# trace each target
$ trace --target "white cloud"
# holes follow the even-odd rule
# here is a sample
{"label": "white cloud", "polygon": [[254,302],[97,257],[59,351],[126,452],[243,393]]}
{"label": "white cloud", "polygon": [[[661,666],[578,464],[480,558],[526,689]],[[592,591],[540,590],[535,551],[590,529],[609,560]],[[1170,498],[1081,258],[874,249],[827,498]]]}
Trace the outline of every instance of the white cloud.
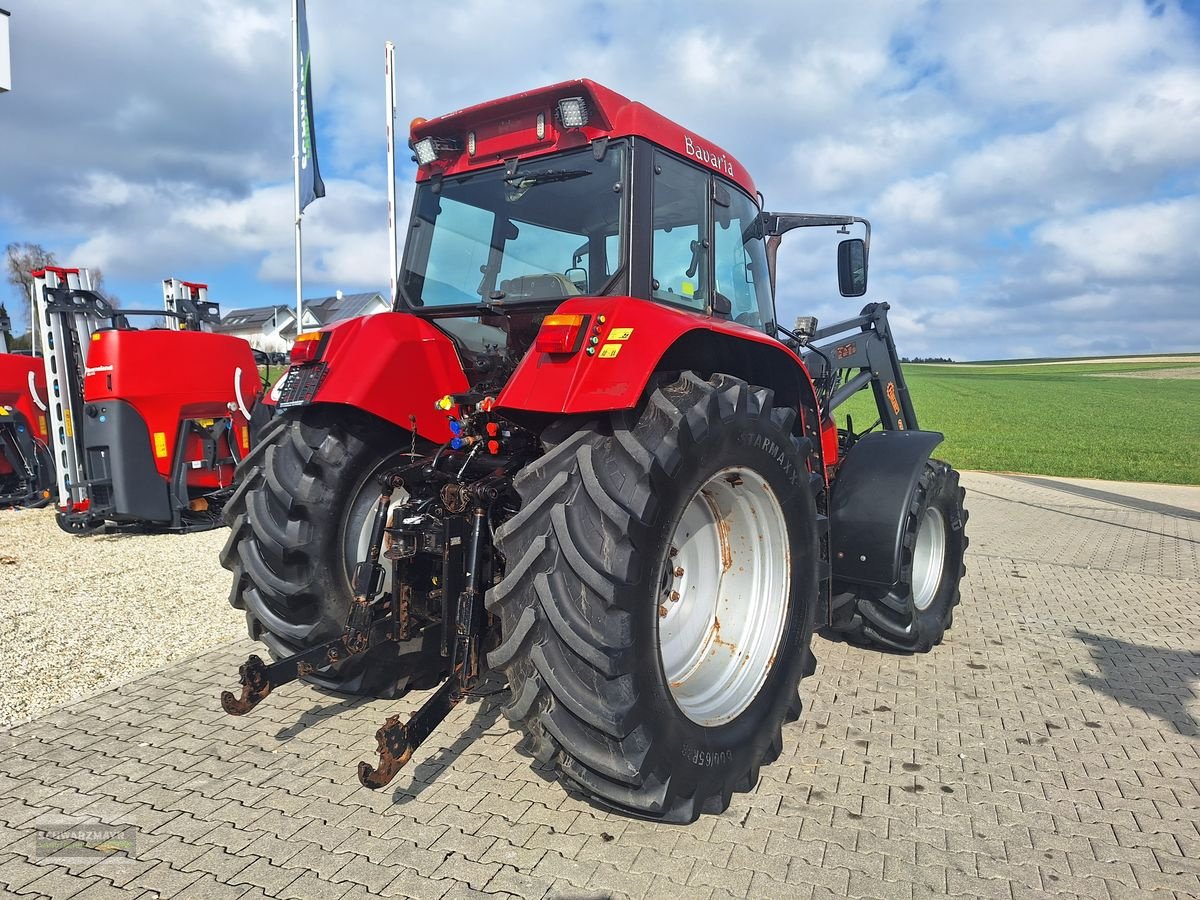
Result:
{"label": "white cloud", "polygon": [[[348,0],[309,4],[320,158],[329,193],[304,216],[306,276],[321,287],[380,287],[387,283],[381,43],[397,41],[398,134],[413,115],[430,115],[583,74],[644,102],[726,148],[750,170],[772,209],[866,214],[874,221],[870,299],[887,300],[906,355],[1034,355],[1087,340],[1094,349],[1173,349],[1200,344],[1200,324],[1185,316],[1199,275],[1190,246],[1200,199],[1200,38],[1195,17],[1174,0],[1021,0],[1000,4],[942,4],[908,0],[815,8],[769,0],[629,2],[399,4]],[[76,261],[104,267],[107,281],[236,267],[257,277],[237,299],[247,304],[292,278],[290,58],[287,9],[275,0],[202,0],[198,3],[77,4],[11,0],[16,90],[0,99],[0,238],[43,242]],[[802,313],[844,318],[861,304],[837,297],[832,239],[808,241],[789,235],[780,253],[780,320]],[[412,167],[402,151],[400,213],[407,212]],[[1082,313],[1092,316],[1087,338],[1068,337]],[[1140,312],[1135,325],[1122,320],[1130,307]]]}
{"label": "white cloud", "polygon": [[1200,266],[1195,251],[1196,236],[1200,233],[1200,196],[1176,200],[1148,203],[1110,209],[1074,219],[1044,224],[1034,232],[1035,239],[1055,250],[1055,259],[1063,265],[1076,266],[1084,279],[1110,279],[1151,283],[1200,275]]}

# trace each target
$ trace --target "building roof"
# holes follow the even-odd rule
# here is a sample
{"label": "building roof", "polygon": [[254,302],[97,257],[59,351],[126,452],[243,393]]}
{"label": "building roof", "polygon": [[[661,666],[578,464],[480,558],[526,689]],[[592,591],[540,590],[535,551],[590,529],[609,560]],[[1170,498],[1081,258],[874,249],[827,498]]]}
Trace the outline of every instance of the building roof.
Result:
{"label": "building roof", "polygon": [[220,332],[241,331],[249,329],[259,328],[266,322],[282,312],[294,316],[289,306],[281,305],[257,307],[228,310],[222,318],[220,323],[214,327],[214,331]]}
{"label": "building roof", "polygon": [[[305,299],[304,310],[315,317],[320,325],[328,325],[371,312],[373,305],[385,302],[381,291],[345,294]],[[258,329],[275,316],[285,313],[288,323],[294,322],[295,316],[292,306],[282,304],[270,306],[232,309],[225,313],[220,323],[213,329],[218,332],[238,332]]]}
{"label": "building roof", "polygon": [[312,311],[323,326],[362,315],[369,311],[374,303],[383,302],[383,295],[377,291],[371,292],[345,294],[305,300],[305,308]]}

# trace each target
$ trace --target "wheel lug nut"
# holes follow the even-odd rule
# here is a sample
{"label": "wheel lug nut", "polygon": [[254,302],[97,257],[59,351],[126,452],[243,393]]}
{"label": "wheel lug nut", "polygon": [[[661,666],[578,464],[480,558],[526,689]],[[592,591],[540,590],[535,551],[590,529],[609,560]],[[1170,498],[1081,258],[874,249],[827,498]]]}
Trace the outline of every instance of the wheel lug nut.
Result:
{"label": "wheel lug nut", "polygon": [[684,574],[684,569],[681,567],[676,567],[674,571],[674,577],[682,577]]}
{"label": "wheel lug nut", "polygon": [[680,595],[678,591],[672,591],[670,595],[670,599],[672,602],[676,602],[680,599]]}
{"label": "wheel lug nut", "polygon": [[665,617],[668,613],[667,607],[661,604],[659,608],[659,613],[660,617]]}

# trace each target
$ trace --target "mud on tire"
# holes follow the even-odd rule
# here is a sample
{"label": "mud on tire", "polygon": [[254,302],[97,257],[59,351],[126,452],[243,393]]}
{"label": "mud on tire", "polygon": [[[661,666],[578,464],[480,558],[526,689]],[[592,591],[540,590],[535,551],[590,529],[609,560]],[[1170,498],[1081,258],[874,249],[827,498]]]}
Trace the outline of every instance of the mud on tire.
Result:
{"label": "mud on tire", "polygon": [[[349,579],[357,558],[357,536],[379,493],[373,474],[406,458],[411,447],[410,434],[368,415],[343,407],[332,409],[315,406],[277,416],[264,426],[254,447],[238,468],[235,491],[224,510],[231,532],[219,559],[234,575],[229,601],[236,608],[245,610],[249,635],[265,643],[276,659],[340,635],[352,597]],[[387,642],[338,666],[304,678],[315,686],[344,693],[396,697],[412,686],[433,684],[445,669],[436,633],[401,644]]]}
{"label": "mud on tire", "polygon": [[[854,643],[897,652],[928,652],[941,641],[953,622],[954,608],[960,603],[960,582],[965,573],[964,556],[969,540],[964,530],[969,515],[963,505],[965,490],[959,486],[959,473],[945,462],[929,459],[911,497],[903,537],[900,581],[890,590],[872,589],[857,585],[834,583],[834,630]],[[932,529],[936,533],[940,523],[942,542],[940,570],[932,571],[928,562]],[[920,546],[918,539],[924,526],[926,535]]]}
{"label": "mud on tire", "polygon": [[[515,479],[523,508],[496,531],[497,546],[506,559],[506,577],[487,594],[487,608],[501,620],[502,641],[489,655],[489,664],[507,673],[512,697],[505,714],[525,732],[524,749],[543,761],[552,761],[563,777],[601,805],[660,821],[688,823],[703,813],[724,811],[733,793],[753,789],[761,766],[777,759],[782,747],[781,725],[799,716],[798,682],[816,666],[809,647],[818,592],[820,534],[825,520],[817,515],[814,496],[822,482],[807,471],[808,439],[793,436],[794,410],[774,407],[772,391],[720,374],[707,381],[687,371],[678,380],[657,389],[640,410],[591,422],[554,438],[560,441]],[[788,557],[776,653],[764,663],[762,680],[735,717],[710,727],[688,717],[673,697],[659,649],[659,620],[670,545],[684,511],[707,482],[730,467],[740,468],[777,499],[785,515]]]}

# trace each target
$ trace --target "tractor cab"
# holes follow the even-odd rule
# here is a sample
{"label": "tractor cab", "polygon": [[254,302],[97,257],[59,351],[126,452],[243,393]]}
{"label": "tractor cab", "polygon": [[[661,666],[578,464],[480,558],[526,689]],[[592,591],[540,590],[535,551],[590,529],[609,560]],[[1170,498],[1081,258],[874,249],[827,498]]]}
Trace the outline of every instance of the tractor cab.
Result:
{"label": "tractor cab", "polygon": [[[414,120],[410,142],[419,165],[416,195],[398,286],[395,309],[430,316],[468,345],[522,343],[532,339],[528,323],[572,297],[633,297],[775,334],[766,242],[753,183],[743,166],[726,152],[643,106],[587,80],[560,84],[430,120]],[[498,323],[500,315],[516,325]]]}

